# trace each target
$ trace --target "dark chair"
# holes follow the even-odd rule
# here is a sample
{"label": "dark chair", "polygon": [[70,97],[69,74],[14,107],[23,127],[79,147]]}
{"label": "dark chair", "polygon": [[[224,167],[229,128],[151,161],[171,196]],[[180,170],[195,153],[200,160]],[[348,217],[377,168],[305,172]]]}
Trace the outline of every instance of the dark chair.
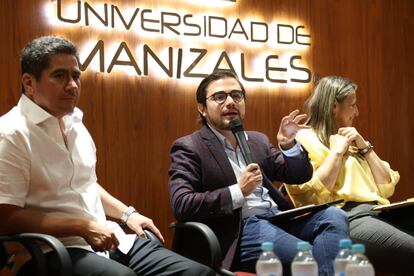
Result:
{"label": "dark chair", "polygon": [[188,258],[203,264],[212,268],[217,274],[227,276],[234,276],[236,274],[227,270],[222,267],[223,256],[219,242],[214,232],[205,224],[198,222],[175,222],[170,225],[170,228],[174,228],[174,234],[172,244],[172,251],[173,251]]}
{"label": "dark chair", "polygon": [[45,276],[43,275],[48,275],[47,272],[46,260],[42,251],[41,250],[38,242],[48,245],[57,255],[60,263],[60,271],[58,275],[63,276],[67,276],[72,275],[72,266],[71,259],[66,249],[62,243],[56,238],[52,236],[44,234],[36,233],[20,233],[22,234],[6,235],[0,235],[0,269],[8,265],[8,257],[5,250],[3,243],[8,242],[17,242],[24,246],[30,254],[36,264],[36,271],[34,271],[34,275]]}

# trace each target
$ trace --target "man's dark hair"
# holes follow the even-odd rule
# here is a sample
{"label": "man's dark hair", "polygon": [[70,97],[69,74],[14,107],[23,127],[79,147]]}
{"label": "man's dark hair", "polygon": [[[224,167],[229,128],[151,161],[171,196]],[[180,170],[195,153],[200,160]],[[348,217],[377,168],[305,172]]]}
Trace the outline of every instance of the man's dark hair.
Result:
{"label": "man's dark hair", "polygon": [[[75,56],[80,66],[78,51],[76,47],[73,43],[62,37],[50,36],[44,36],[35,39],[29,43],[22,49],[21,54],[21,75],[27,73],[34,76],[36,80],[40,80],[43,70],[49,66],[51,56],[59,54],[67,54]],[[22,93],[24,93],[24,89],[22,85]]]}
{"label": "man's dark hair", "polygon": [[[199,85],[196,92],[196,97],[197,103],[201,104],[206,107],[206,100],[207,88],[211,82],[222,79],[227,78],[232,78],[236,80],[239,84],[242,90],[245,99],[246,99],[246,95],[244,87],[240,81],[237,75],[234,71],[227,69],[217,69],[203,79]],[[202,115],[200,112],[200,116],[201,122],[202,124],[206,124],[206,120]]]}

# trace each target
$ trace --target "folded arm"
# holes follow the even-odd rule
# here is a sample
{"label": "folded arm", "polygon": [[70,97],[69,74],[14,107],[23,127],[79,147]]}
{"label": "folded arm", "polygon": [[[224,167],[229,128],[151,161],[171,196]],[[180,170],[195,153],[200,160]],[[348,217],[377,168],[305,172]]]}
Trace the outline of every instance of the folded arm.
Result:
{"label": "folded arm", "polygon": [[270,157],[272,161],[272,166],[268,172],[266,163],[263,168],[267,171],[267,175],[273,176],[271,180],[283,182],[289,184],[300,184],[310,180],[313,174],[313,168],[309,160],[307,152],[300,147],[297,143],[295,147],[300,148],[299,152],[294,156],[288,156],[275,148],[267,141],[266,145],[270,145],[266,151],[269,152]]}
{"label": "folded arm", "polygon": [[[372,173],[377,184],[383,184],[391,182],[391,176],[389,170],[374,151],[372,146],[364,155],[365,159],[366,159],[370,167]],[[345,127],[338,130],[338,134],[339,134],[346,138],[358,148],[358,150],[363,150],[367,147],[368,143],[357,130],[353,127]]]}

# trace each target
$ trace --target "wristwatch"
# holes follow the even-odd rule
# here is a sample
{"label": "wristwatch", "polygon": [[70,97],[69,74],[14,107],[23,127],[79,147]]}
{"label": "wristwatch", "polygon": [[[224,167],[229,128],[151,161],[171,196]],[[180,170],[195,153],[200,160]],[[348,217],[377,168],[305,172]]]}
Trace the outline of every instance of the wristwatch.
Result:
{"label": "wristwatch", "polygon": [[129,206],[124,212],[121,217],[120,219],[123,224],[126,224],[129,217],[134,213],[139,213],[136,210],[133,206]]}
{"label": "wristwatch", "polygon": [[358,150],[359,153],[363,156],[367,153],[372,149],[375,147],[368,141],[366,141],[366,145],[365,148],[361,149]]}

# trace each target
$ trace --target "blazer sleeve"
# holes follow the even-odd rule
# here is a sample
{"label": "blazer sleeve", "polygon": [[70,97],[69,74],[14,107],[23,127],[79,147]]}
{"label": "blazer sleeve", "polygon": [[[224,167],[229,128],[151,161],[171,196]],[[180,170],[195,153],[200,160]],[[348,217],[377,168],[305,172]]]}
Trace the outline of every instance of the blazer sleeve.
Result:
{"label": "blazer sleeve", "polygon": [[300,155],[295,157],[289,157],[285,156],[282,152],[274,147],[269,141],[268,137],[262,134],[255,133],[258,140],[263,141],[258,144],[261,144],[263,148],[263,152],[259,148],[259,152],[256,152],[257,156],[266,156],[264,162],[260,164],[265,171],[266,175],[270,176],[271,181],[278,181],[283,182],[289,184],[300,184],[305,182],[311,179],[313,172],[313,168],[309,160],[307,151],[304,148]]}
{"label": "blazer sleeve", "polygon": [[233,214],[231,195],[228,187],[222,187],[210,189],[210,183],[204,183],[202,176],[203,172],[202,163],[200,156],[190,138],[178,139],[172,146],[170,154],[172,162],[169,172],[169,179],[168,183],[170,203],[176,219],[180,221],[191,220],[214,218],[221,217]]}

